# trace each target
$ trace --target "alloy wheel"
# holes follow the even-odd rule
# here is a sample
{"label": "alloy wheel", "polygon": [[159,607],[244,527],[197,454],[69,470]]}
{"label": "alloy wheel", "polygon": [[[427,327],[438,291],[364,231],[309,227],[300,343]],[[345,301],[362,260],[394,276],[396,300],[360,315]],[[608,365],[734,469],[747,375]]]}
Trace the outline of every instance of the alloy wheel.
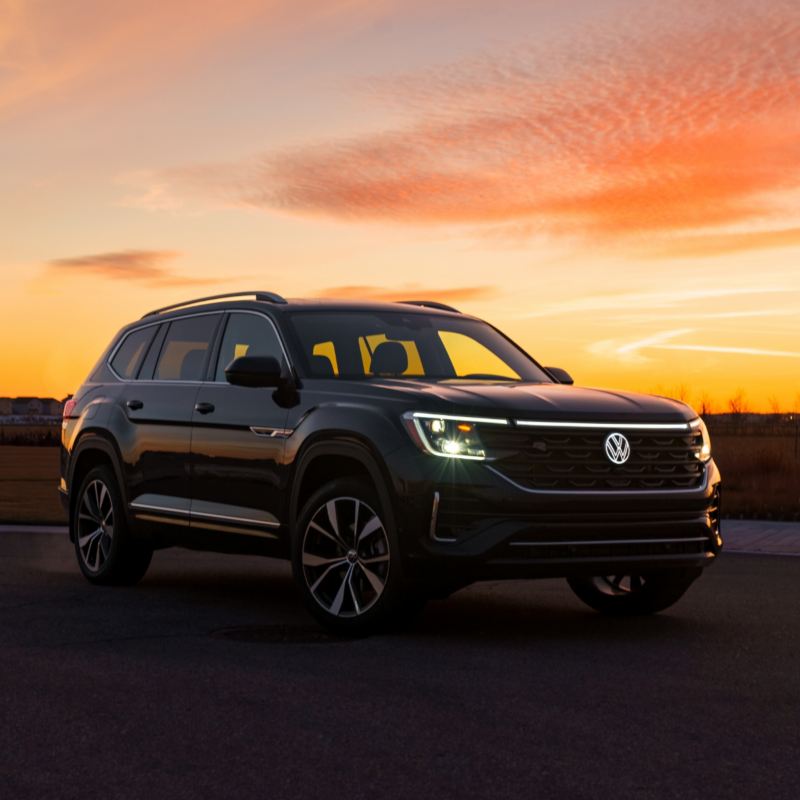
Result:
{"label": "alloy wheel", "polygon": [[597,590],[603,594],[610,596],[627,596],[641,591],[645,584],[645,580],[644,576],[638,575],[616,575],[614,576],[599,576],[592,579],[592,583]]}
{"label": "alloy wheel", "polygon": [[102,480],[96,478],[86,486],[79,505],[77,524],[78,550],[85,566],[90,572],[98,573],[109,558],[114,532],[114,507],[110,491]]}
{"label": "alloy wheel", "polygon": [[360,616],[374,606],[384,591],[390,567],[390,550],[388,536],[379,515],[363,501],[353,497],[337,497],[326,502],[313,514],[306,528],[302,544],[302,565],[305,582],[313,598],[328,614],[343,618]]}

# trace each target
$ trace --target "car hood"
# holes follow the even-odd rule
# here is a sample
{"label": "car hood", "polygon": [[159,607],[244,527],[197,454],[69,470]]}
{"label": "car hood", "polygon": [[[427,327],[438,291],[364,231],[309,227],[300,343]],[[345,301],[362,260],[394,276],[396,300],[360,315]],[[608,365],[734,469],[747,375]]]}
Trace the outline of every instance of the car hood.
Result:
{"label": "car hood", "polygon": [[[365,399],[407,400],[409,409],[450,414],[497,416],[510,416],[521,419],[584,421],[626,421],[679,422],[691,420],[698,415],[684,403],[662,397],[643,394],[556,384],[492,382],[445,382],[393,379],[373,379],[367,381],[347,382],[353,390],[353,394]],[[340,390],[344,388],[343,382],[338,384]]]}

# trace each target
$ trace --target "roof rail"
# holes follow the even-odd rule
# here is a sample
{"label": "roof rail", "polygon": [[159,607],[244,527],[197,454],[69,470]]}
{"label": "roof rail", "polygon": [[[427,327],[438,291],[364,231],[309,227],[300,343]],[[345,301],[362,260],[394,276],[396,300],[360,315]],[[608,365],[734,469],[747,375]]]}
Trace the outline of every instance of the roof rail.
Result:
{"label": "roof rail", "polygon": [[413,305],[428,308],[456,313],[461,313],[459,310],[451,306],[441,303],[432,301],[420,300],[405,300],[396,302],[403,304]]}
{"label": "roof rail", "polygon": [[242,292],[237,292],[227,293],[209,296],[174,304],[151,311],[146,313],[143,318],[163,313],[180,308],[228,298],[254,296],[257,301],[279,304],[286,304],[287,302],[284,298],[277,294],[272,292],[258,291],[246,291]]}

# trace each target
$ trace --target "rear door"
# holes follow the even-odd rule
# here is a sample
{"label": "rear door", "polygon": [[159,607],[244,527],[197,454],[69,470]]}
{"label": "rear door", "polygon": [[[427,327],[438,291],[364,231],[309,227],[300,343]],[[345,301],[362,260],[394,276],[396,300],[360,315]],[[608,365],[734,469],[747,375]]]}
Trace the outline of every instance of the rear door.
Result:
{"label": "rear door", "polygon": [[129,424],[125,426],[128,441],[120,443],[129,454],[126,477],[130,506],[139,519],[188,525],[190,510],[190,480],[191,422],[196,397],[206,370],[216,330],[223,317],[220,313],[201,313],[162,323],[151,343],[146,357],[136,377],[126,382],[122,394],[122,411],[126,416]]}
{"label": "rear door", "polygon": [[268,317],[257,312],[235,311],[228,315],[217,355],[208,375],[208,381],[201,386],[194,407],[192,445],[192,527],[273,538],[283,520],[284,445],[287,411],[277,403],[275,389],[232,386],[226,382],[224,369],[234,358],[246,355],[273,356],[286,367],[286,355],[274,324]]}

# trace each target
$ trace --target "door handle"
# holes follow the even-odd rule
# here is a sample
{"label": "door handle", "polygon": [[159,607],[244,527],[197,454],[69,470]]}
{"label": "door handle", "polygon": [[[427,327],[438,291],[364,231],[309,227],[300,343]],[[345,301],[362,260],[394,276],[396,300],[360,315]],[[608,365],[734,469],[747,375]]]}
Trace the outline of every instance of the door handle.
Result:
{"label": "door handle", "polygon": [[134,400],[128,400],[126,403],[127,408],[133,411],[142,409],[144,405],[142,401],[133,399]]}
{"label": "door handle", "polygon": [[212,413],[215,409],[214,404],[207,402],[199,402],[194,407],[196,412],[202,414],[207,414]]}

